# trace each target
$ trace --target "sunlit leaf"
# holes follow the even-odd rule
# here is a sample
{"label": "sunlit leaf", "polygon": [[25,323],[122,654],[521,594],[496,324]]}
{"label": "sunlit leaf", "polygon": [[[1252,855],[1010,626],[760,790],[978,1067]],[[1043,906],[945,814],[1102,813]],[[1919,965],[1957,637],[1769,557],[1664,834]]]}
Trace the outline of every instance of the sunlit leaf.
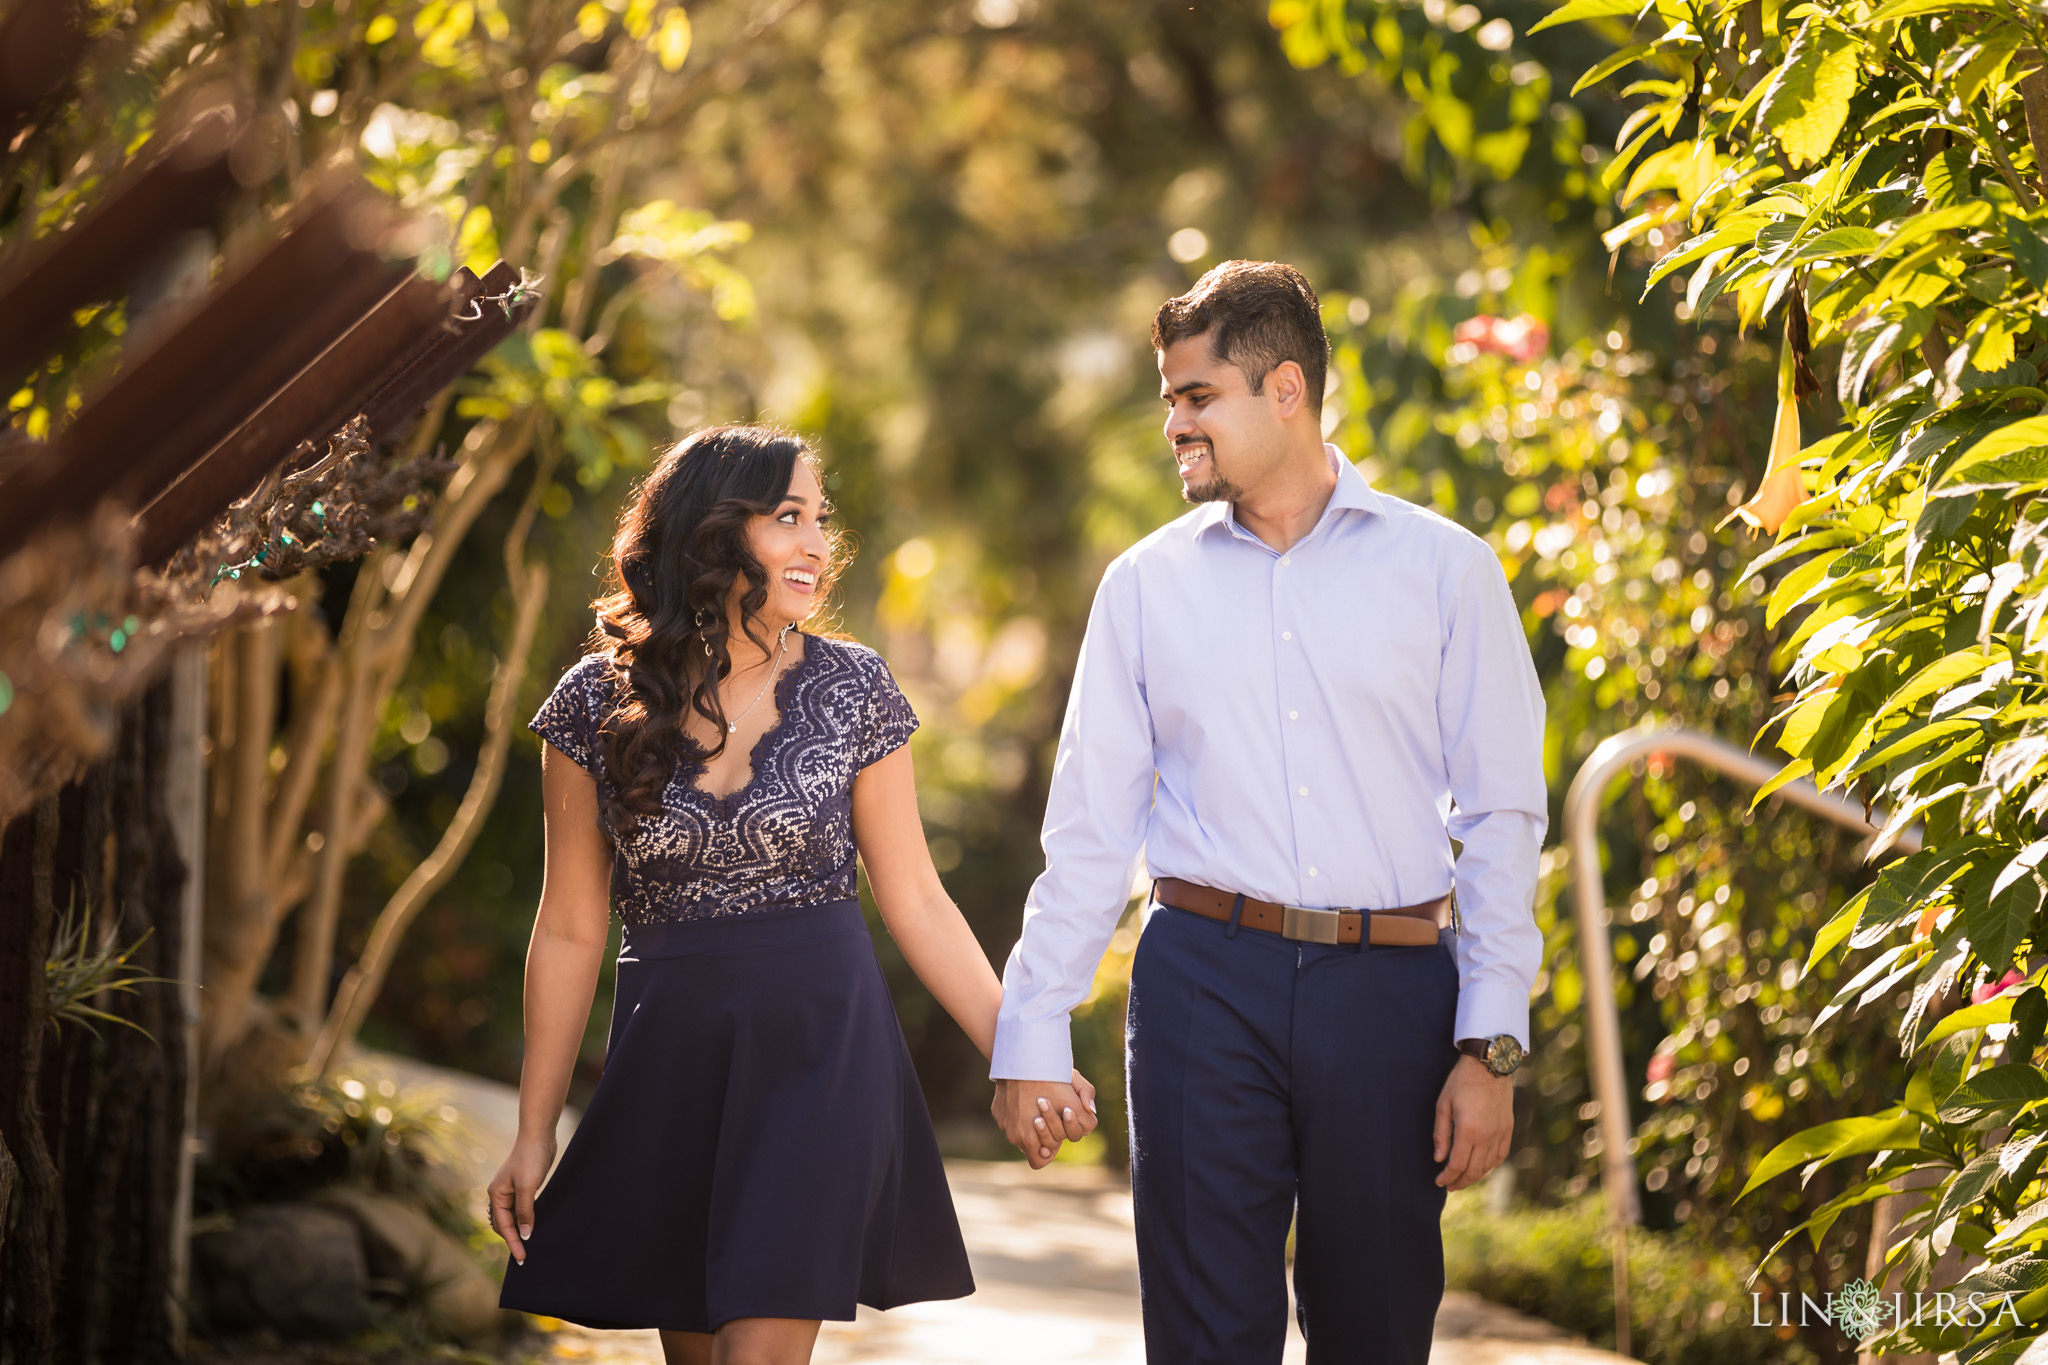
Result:
{"label": "sunlit leaf", "polygon": [[1783,65],[1774,72],[1758,113],[1759,122],[1774,134],[1794,168],[1810,165],[1825,156],[1847,119],[1849,103],[1860,84],[1860,64],[1856,41],[1840,31],[1810,19],[1795,39]]}

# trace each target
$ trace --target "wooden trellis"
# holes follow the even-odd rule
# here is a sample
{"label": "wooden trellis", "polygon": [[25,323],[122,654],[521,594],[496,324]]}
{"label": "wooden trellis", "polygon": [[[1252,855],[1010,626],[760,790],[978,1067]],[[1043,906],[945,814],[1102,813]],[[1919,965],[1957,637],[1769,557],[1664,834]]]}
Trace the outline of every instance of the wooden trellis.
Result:
{"label": "wooden trellis", "polygon": [[[392,439],[528,316],[538,296],[523,273],[505,264],[433,278],[418,269],[419,229],[358,178],[336,174],[311,181],[274,239],[232,264],[195,304],[161,304],[114,371],[42,445],[15,438],[0,444],[0,1231],[0,1280],[9,1285],[0,1330],[21,1360],[175,1358],[191,1136],[184,1119],[194,1080],[188,1024],[194,1004],[171,987],[148,987],[134,1009],[152,1040],[122,1035],[102,1041],[46,1027],[44,971],[69,892],[123,940],[146,936],[138,966],[164,977],[189,976],[196,933],[194,796],[204,718],[191,682],[158,685],[178,646],[260,607],[242,577],[270,579],[364,553],[376,537],[408,535],[432,515],[431,485],[456,467],[430,455],[395,463]],[[0,283],[0,392],[10,391],[62,344],[78,310],[124,295],[139,273],[218,220],[265,172],[251,123],[228,106],[185,115],[144,147],[70,228],[16,254]],[[69,4],[33,0],[0,17],[0,146],[26,118],[47,116],[84,49],[84,30]]]}

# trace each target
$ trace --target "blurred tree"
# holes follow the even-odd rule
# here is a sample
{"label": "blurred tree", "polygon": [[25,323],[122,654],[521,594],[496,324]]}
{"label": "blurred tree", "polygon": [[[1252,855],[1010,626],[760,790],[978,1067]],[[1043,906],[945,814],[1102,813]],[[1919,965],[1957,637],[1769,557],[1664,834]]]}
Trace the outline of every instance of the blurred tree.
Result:
{"label": "blurred tree", "polygon": [[[1092,589],[1106,560],[1182,509],[1157,425],[1148,332],[1152,309],[1228,254],[1287,255],[1321,279],[1348,279],[1368,240],[1424,241],[1434,211],[1401,177],[1387,119],[1351,98],[1340,76],[1295,73],[1257,10],[1061,3],[906,6],[873,1],[794,9],[678,128],[667,164],[645,170],[645,194],[754,225],[730,256],[759,295],[752,325],[692,334],[709,304],[675,290],[643,289],[621,312],[606,355],[684,354],[691,371],[668,408],[675,427],[768,415],[820,439],[842,520],[861,546],[842,599],[844,626],[882,649],[924,718],[914,751],[934,859],[993,957],[1014,940],[1024,892],[1043,863],[1035,842],[1066,681]],[[446,1047],[509,1076],[516,1070],[517,976],[453,952],[402,963],[373,1038]],[[492,944],[487,960],[506,964],[521,950],[537,880],[538,801],[530,786],[480,836],[491,886],[458,887],[460,939]],[[884,957],[933,1108],[944,1119],[986,1113],[986,1068],[883,942]],[[466,743],[470,618],[429,618],[423,655],[451,648],[405,685],[456,753]],[[455,767],[425,778],[395,742],[385,751],[405,777],[394,869],[423,844],[429,805],[454,797]],[[560,503],[564,576],[595,562],[614,506],[609,493]],[[550,629],[562,663],[590,618],[558,605]],[[1086,1026],[1120,1039],[1121,1012],[1102,1008]],[[607,267],[620,293],[635,287],[637,265]]]}
{"label": "blurred tree", "polygon": [[[224,231],[226,269],[267,229],[270,213],[331,164],[355,165],[441,233],[422,266],[436,273],[511,256],[549,282],[550,304],[494,358],[489,381],[458,405],[440,404],[407,433],[374,433],[420,452],[446,446],[459,452],[454,477],[436,496],[432,526],[407,545],[380,545],[365,562],[294,582],[298,610],[240,631],[217,648],[202,1050],[217,1112],[239,1083],[266,1090],[288,1063],[324,1067],[350,1044],[413,919],[462,862],[500,786],[524,670],[549,578],[525,547],[558,468],[595,487],[647,457],[646,410],[671,394],[660,356],[615,366],[603,354],[620,309],[601,308],[606,268],[628,260],[711,297],[724,318],[746,311],[745,281],[716,259],[745,229],[627,194],[635,166],[773,24],[778,12],[714,14],[694,63],[690,17],[677,5],[628,0],[605,3],[227,3],[141,6],[102,15],[101,56],[74,106],[15,137],[0,164],[0,238],[10,250],[74,217],[161,113],[202,88],[222,88],[274,128],[276,174],[239,205]],[[383,824],[389,799],[370,769],[380,729],[413,723],[391,706],[428,607],[489,509],[500,577],[478,622],[503,642],[487,698],[469,689],[483,723],[459,802],[434,814],[434,835],[382,896],[360,956],[337,985],[334,967],[349,868]],[[70,350],[11,397],[10,423],[31,435],[49,430],[120,351],[123,281],[109,281],[115,297],[85,318]],[[276,980],[278,930],[296,908],[288,979]],[[268,967],[285,1009],[279,1021],[258,987]],[[530,467],[523,493],[503,496],[521,467]]]}

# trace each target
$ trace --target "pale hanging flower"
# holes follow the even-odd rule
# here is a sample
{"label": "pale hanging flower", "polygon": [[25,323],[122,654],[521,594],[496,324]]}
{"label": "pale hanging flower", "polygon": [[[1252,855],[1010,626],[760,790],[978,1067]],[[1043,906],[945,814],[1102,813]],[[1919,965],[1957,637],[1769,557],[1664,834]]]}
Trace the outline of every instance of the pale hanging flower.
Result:
{"label": "pale hanging flower", "polygon": [[1765,477],[1754,495],[1717,525],[1717,530],[1738,517],[1759,530],[1775,535],[1793,511],[1808,498],[1800,470],[1801,441],[1795,382],[1795,358],[1790,336],[1790,320],[1788,315],[1787,338],[1781,349],[1778,379],[1778,405],[1771,440],[1769,459]]}

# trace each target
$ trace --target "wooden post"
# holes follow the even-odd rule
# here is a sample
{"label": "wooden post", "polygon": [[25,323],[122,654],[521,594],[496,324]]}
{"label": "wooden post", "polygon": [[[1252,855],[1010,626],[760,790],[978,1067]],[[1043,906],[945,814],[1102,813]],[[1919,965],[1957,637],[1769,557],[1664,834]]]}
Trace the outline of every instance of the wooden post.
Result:
{"label": "wooden post", "polygon": [[177,973],[187,1060],[177,1184],[171,1234],[170,1320],[177,1351],[184,1352],[190,1291],[190,1235],[195,1163],[199,1147],[198,1118],[200,990],[203,956],[203,903],[206,799],[207,643],[195,640],[184,645],[173,659],[170,672],[171,728],[164,796],[179,855],[187,870],[178,909],[182,929]]}

